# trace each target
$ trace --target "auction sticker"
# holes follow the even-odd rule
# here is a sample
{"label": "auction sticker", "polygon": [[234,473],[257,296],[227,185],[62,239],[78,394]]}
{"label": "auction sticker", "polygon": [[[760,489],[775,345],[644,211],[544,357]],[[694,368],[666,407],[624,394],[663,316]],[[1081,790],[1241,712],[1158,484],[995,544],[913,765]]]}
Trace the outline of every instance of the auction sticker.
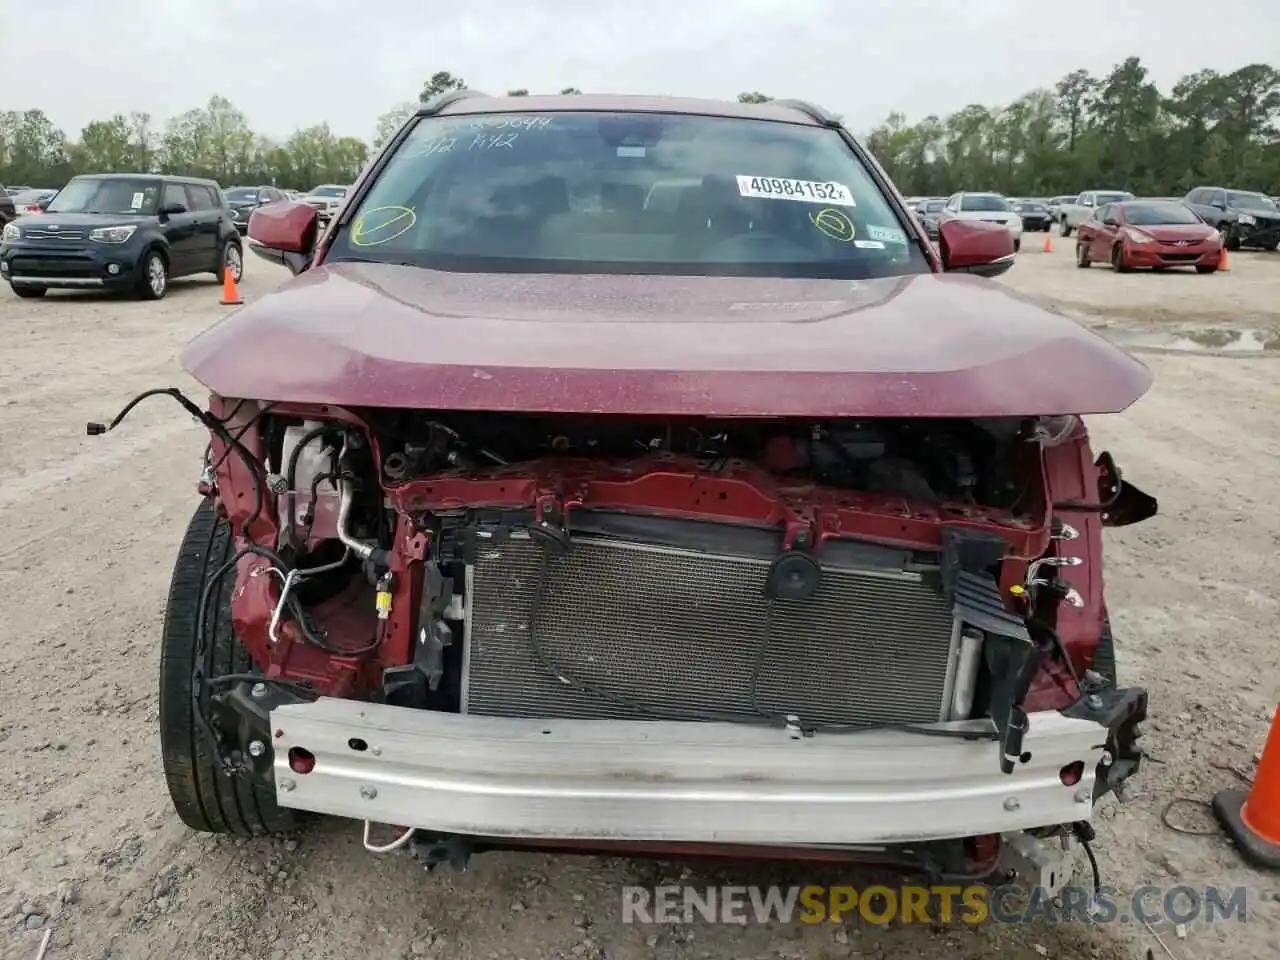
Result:
{"label": "auction sticker", "polygon": [[741,197],[788,200],[844,206],[857,206],[847,185],[836,182],[822,182],[784,178],[742,175],[737,175],[737,182]]}
{"label": "auction sticker", "polygon": [[866,233],[869,238],[886,242],[904,245],[908,242],[905,233],[900,230],[871,225],[866,226]]}

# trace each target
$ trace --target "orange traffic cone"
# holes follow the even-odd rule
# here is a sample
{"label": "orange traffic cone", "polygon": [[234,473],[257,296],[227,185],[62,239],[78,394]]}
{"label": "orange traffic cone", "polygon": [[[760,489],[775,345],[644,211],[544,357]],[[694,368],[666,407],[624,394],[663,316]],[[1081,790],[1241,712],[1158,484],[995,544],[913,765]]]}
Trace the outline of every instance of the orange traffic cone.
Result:
{"label": "orange traffic cone", "polygon": [[238,288],[235,278],[231,269],[224,267],[223,274],[223,294],[220,302],[224,305],[239,305],[244,303],[243,299],[240,294]]}
{"label": "orange traffic cone", "polygon": [[1222,790],[1213,797],[1215,814],[1243,857],[1257,866],[1280,871],[1280,709],[1277,709],[1258,767],[1257,774],[1250,791]]}
{"label": "orange traffic cone", "polygon": [[1046,231],[1043,246],[1043,252],[1048,253],[1052,253],[1052,235],[1051,231]]}
{"label": "orange traffic cone", "polygon": [[1226,246],[1224,245],[1221,252],[1220,260],[1218,270],[1224,272],[1229,270],[1228,259],[1228,252]]}

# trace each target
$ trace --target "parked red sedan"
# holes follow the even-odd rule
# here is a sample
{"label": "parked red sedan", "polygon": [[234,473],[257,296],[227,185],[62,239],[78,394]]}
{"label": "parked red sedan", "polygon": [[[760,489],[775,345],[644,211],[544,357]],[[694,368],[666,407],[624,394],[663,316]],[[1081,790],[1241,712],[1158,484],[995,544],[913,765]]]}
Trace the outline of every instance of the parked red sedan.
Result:
{"label": "parked red sedan", "polygon": [[1079,225],[1076,250],[1077,266],[1087,268],[1094,262],[1109,262],[1116,271],[1123,272],[1140,266],[1160,270],[1172,267],[1194,267],[1198,273],[1213,273],[1220,267],[1222,244],[1218,233],[1181,203],[1163,201],[1129,200],[1100,207],[1092,217]]}

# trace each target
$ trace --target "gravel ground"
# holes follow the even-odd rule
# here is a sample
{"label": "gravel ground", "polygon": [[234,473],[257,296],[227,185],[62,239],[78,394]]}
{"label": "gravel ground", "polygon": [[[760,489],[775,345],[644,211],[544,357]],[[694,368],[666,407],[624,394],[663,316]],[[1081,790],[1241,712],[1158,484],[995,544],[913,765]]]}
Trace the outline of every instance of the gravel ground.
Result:
{"label": "gravel ground", "polygon": [[[496,854],[476,858],[470,871],[424,873],[405,856],[374,858],[361,850],[357,824],[324,821],[289,839],[242,843],[192,834],[172,814],[162,776],[156,722],[157,645],[167,584],[177,544],[195,503],[202,432],[168,402],[150,401],[111,439],[84,437],[84,421],[109,417],[135,391],[157,385],[193,386],[175,364],[182,343],[225,313],[213,280],[180,281],[158,305],[84,294],[52,294],[42,302],[21,301],[0,289],[0,531],[0,957],[32,958],[50,928],[49,960],[68,958],[494,958],[593,957],[786,958],[1120,958],[1168,955],[1139,925],[838,926],[646,927],[622,925],[619,886],[684,879],[689,883],[868,882],[872,877],[824,871],[820,877],[765,864],[701,867],[645,861]],[[1274,493],[1280,474],[1280,352],[1231,357],[1182,350],[1198,341],[1226,351],[1241,341],[1228,328],[1263,328],[1252,344],[1280,332],[1280,255],[1238,254],[1225,275],[1115,275],[1105,268],[1075,269],[1071,241],[1058,238],[1050,255],[1033,238],[1006,281],[1130,342],[1175,348],[1144,355],[1156,372],[1155,389],[1127,414],[1095,420],[1093,430],[1137,483],[1162,500],[1159,518],[1110,535],[1109,588],[1123,678],[1150,687],[1154,714],[1147,739],[1154,756],[1134,803],[1100,812],[1100,853],[1105,880],[1126,892],[1143,883],[1249,886],[1248,921],[1192,926],[1183,940],[1166,924],[1156,930],[1177,959],[1274,957],[1280,933],[1280,898],[1273,879],[1244,867],[1222,837],[1180,835],[1162,824],[1159,813],[1173,796],[1203,798],[1237,781],[1226,765],[1248,774],[1280,692],[1273,566],[1280,539]],[[263,296],[284,273],[255,260],[242,287],[247,299]],[[1179,812],[1188,826],[1212,826],[1194,806]]]}

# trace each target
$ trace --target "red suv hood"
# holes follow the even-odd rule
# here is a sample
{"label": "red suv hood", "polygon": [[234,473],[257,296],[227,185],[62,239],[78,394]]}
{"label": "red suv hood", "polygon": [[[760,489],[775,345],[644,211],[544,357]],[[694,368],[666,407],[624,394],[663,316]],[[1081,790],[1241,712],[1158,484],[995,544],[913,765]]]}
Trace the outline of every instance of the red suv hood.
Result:
{"label": "red suv hood", "polygon": [[1070,320],[989,281],[967,276],[930,274],[867,281],[454,273],[383,264],[337,263],[308,271],[197,336],[182,352],[183,367],[212,391],[226,397],[362,406],[509,411],[724,416],[949,416],[982,417],[1118,412],[1137,400],[1149,387],[1152,375],[1142,363]]}

